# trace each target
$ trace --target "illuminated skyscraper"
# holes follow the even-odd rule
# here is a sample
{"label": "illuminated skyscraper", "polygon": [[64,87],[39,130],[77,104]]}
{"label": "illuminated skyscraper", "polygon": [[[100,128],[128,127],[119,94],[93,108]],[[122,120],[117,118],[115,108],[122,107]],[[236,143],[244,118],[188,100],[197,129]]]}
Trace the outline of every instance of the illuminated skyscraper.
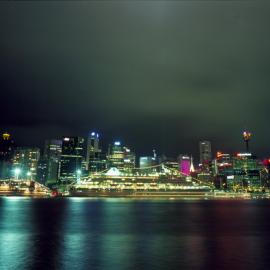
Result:
{"label": "illuminated skyscraper", "polygon": [[155,161],[152,156],[143,156],[145,157],[140,157],[139,160],[139,165],[140,169],[144,169],[145,170],[150,168],[150,170],[152,166],[156,165],[155,162]]}
{"label": "illuminated skyscraper", "polygon": [[25,179],[30,178],[27,176],[31,175],[31,179],[36,180],[38,163],[40,156],[40,149],[38,148],[33,148],[19,147],[14,150],[13,161],[13,170],[20,169],[20,177]]}
{"label": "illuminated skyscraper", "polygon": [[[48,164],[47,160],[44,159],[44,157],[41,157],[38,162],[37,169],[37,175],[35,180],[43,184],[46,184],[47,180],[48,168]],[[29,178],[31,179],[31,174],[26,176],[30,176]]]}
{"label": "illuminated skyscraper", "polygon": [[123,147],[124,153],[124,158],[123,162],[124,164],[124,168],[128,170],[128,169],[130,170],[135,168],[136,157],[134,153],[127,147]]}
{"label": "illuminated skyscraper", "polygon": [[135,168],[135,154],[127,147],[123,147],[119,141],[117,141],[111,146],[110,144],[109,146],[107,160],[108,158],[108,163],[109,167],[116,167],[122,169],[130,170],[134,168]]}
{"label": "illuminated skyscraper", "polygon": [[152,156],[148,156],[140,157],[139,160],[139,168],[141,169],[141,173],[144,174],[144,173],[148,174],[155,173],[157,172],[157,168],[156,166],[158,163],[159,162],[156,151],[157,150],[153,149],[153,154]]}
{"label": "illuminated skyscraper", "polygon": [[181,173],[185,175],[189,175],[190,174],[191,160],[189,156],[187,155],[181,155],[178,157],[179,163],[179,168]]}
{"label": "illuminated skyscraper", "polygon": [[254,156],[250,153],[238,153],[237,155],[232,158],[232,171],[231,175],[227,175],[227,182],[228,188],[235,189],[260,189],[262,186],[262,178],[263,166],[261,162]]}
{"label": "illuminated skyscraper", "polygon": [[0,137],[0,178],[6,178],[10,177],[10,173],[12,165],[12,158],[14,147],[14,142],[12,139],[10,134],[6,132]]}
{"label": "illuminated skyscraper", "polygon": [[59,170],[59,177],[60,181],[64,181],[73,180],[77,179],[77,172],[81,171],[82,162],[83,156],[83,151],[84,139],[80,137],[64,137],[62,141],[62,149],[60,165]]}
{"label": "illuminated skyscraper", "polygon": [[108,158],[109,167],[113,167],[122,168],[124,167],[124,150],[121,144],[121,142],[117,141],[116,141],[112,144],[114,145],[109,145],[108,153],[107,160]]}
{"label": "illuminated skyscraper", "polygon": [[62,141],[60,140],[53,139],[51,140],[47,140],[45,141],[44,154],[43,161],[47,163],[46,172],[46,182],[49,183],[53,183],[57,182],[58,176],[59,164],[61,159],[62,147]]}
{"label": "illuminated skyscraper", "polygon": [[87,140],[86,159],[86,170],[89,171],[95,171],[96,169],[97,164],[100,158],[101,148],[100,150],[99,143],[99,134],[95,132],[91,132],[88,137]]}
{"label": "illuminated skyscraper", "polygon": [[210,163],[212,158],[211,148],[211,144],[210,141],[200,141],[199,143],[200,159],[200,163],[202,164],[206,163]]}
{"label": "illuminated skyscraper", "polygon": [[0,160],[3,161],[7,161],[11,160],[12,157],[12,153],[14,149],[14,142],[11,138],[11,135],[7,133],[4,133],[0,138]]}

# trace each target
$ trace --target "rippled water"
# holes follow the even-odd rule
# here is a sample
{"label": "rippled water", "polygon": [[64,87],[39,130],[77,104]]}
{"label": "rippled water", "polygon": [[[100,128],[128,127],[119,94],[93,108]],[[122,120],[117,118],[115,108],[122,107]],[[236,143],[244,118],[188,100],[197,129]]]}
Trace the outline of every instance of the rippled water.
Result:
{"label": "rippled water", "polygon": [[159,200],[105,199],[86,199],[72,198],[46,199],[14,198],[0,198],[0,269],[129,269],[270,269],[270,217],[270,201],[181,201]]}

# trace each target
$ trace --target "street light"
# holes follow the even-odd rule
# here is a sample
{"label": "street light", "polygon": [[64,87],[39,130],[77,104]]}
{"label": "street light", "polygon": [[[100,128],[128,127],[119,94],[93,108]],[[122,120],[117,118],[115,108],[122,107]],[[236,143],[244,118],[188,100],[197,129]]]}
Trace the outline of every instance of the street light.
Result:
{"label": "street light", "polygon": [[21,174],[21,169],[19,168],[15,168],[14,171],[15,175],[15,179],[18,180],[19,178],[20,172]]}

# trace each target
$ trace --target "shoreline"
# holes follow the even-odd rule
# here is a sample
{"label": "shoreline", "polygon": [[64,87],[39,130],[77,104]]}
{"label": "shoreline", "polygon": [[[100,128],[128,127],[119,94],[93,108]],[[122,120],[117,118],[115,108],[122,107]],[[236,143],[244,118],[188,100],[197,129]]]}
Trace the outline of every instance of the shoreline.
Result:
{"label": "shoreline", "polygon": [[180,200],[263,200],[261,199],[270,200],[270,193],[250,193],[228,192],[191,192],[193,193],[185,192],[155,192],[157,191],[149,192],[103,192],[99,192],[93,192],[73,193],[61,194],[54,196],[51,194],[46,193],[14,192],[0,192],[0,197],[16,197],[39,198],[47,198],[51,199],[60,198],[114,198],[147,199],[157,199]]}

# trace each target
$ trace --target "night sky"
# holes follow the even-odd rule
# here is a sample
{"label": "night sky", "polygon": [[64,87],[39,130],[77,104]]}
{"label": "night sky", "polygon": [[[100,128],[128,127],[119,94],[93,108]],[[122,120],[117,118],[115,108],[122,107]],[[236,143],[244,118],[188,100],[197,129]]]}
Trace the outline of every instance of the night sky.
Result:
{"label": "night sky", "polygon": [[164,153],[171,157],[181,153],[191,153],[198,156],[198,140],[203,139],[211,140],[214,150],[234,152],[245,148],[240,134],[245,128],[254,133],[250,148],[261,157],[270,154],[269,144],[270,132],[269,118],[270,108],[270,1],[243,1],[100,1],[16,2],[12,1],[0,2],[0,131],[10,131],[19,145],[42,146],[44,140],[65,135],[78,135],[85,136],[91,130],[100,131],[105,149],[108,142],[119,139],[142,155],[151,154],[151,149],[156,148],[159,154]]}

